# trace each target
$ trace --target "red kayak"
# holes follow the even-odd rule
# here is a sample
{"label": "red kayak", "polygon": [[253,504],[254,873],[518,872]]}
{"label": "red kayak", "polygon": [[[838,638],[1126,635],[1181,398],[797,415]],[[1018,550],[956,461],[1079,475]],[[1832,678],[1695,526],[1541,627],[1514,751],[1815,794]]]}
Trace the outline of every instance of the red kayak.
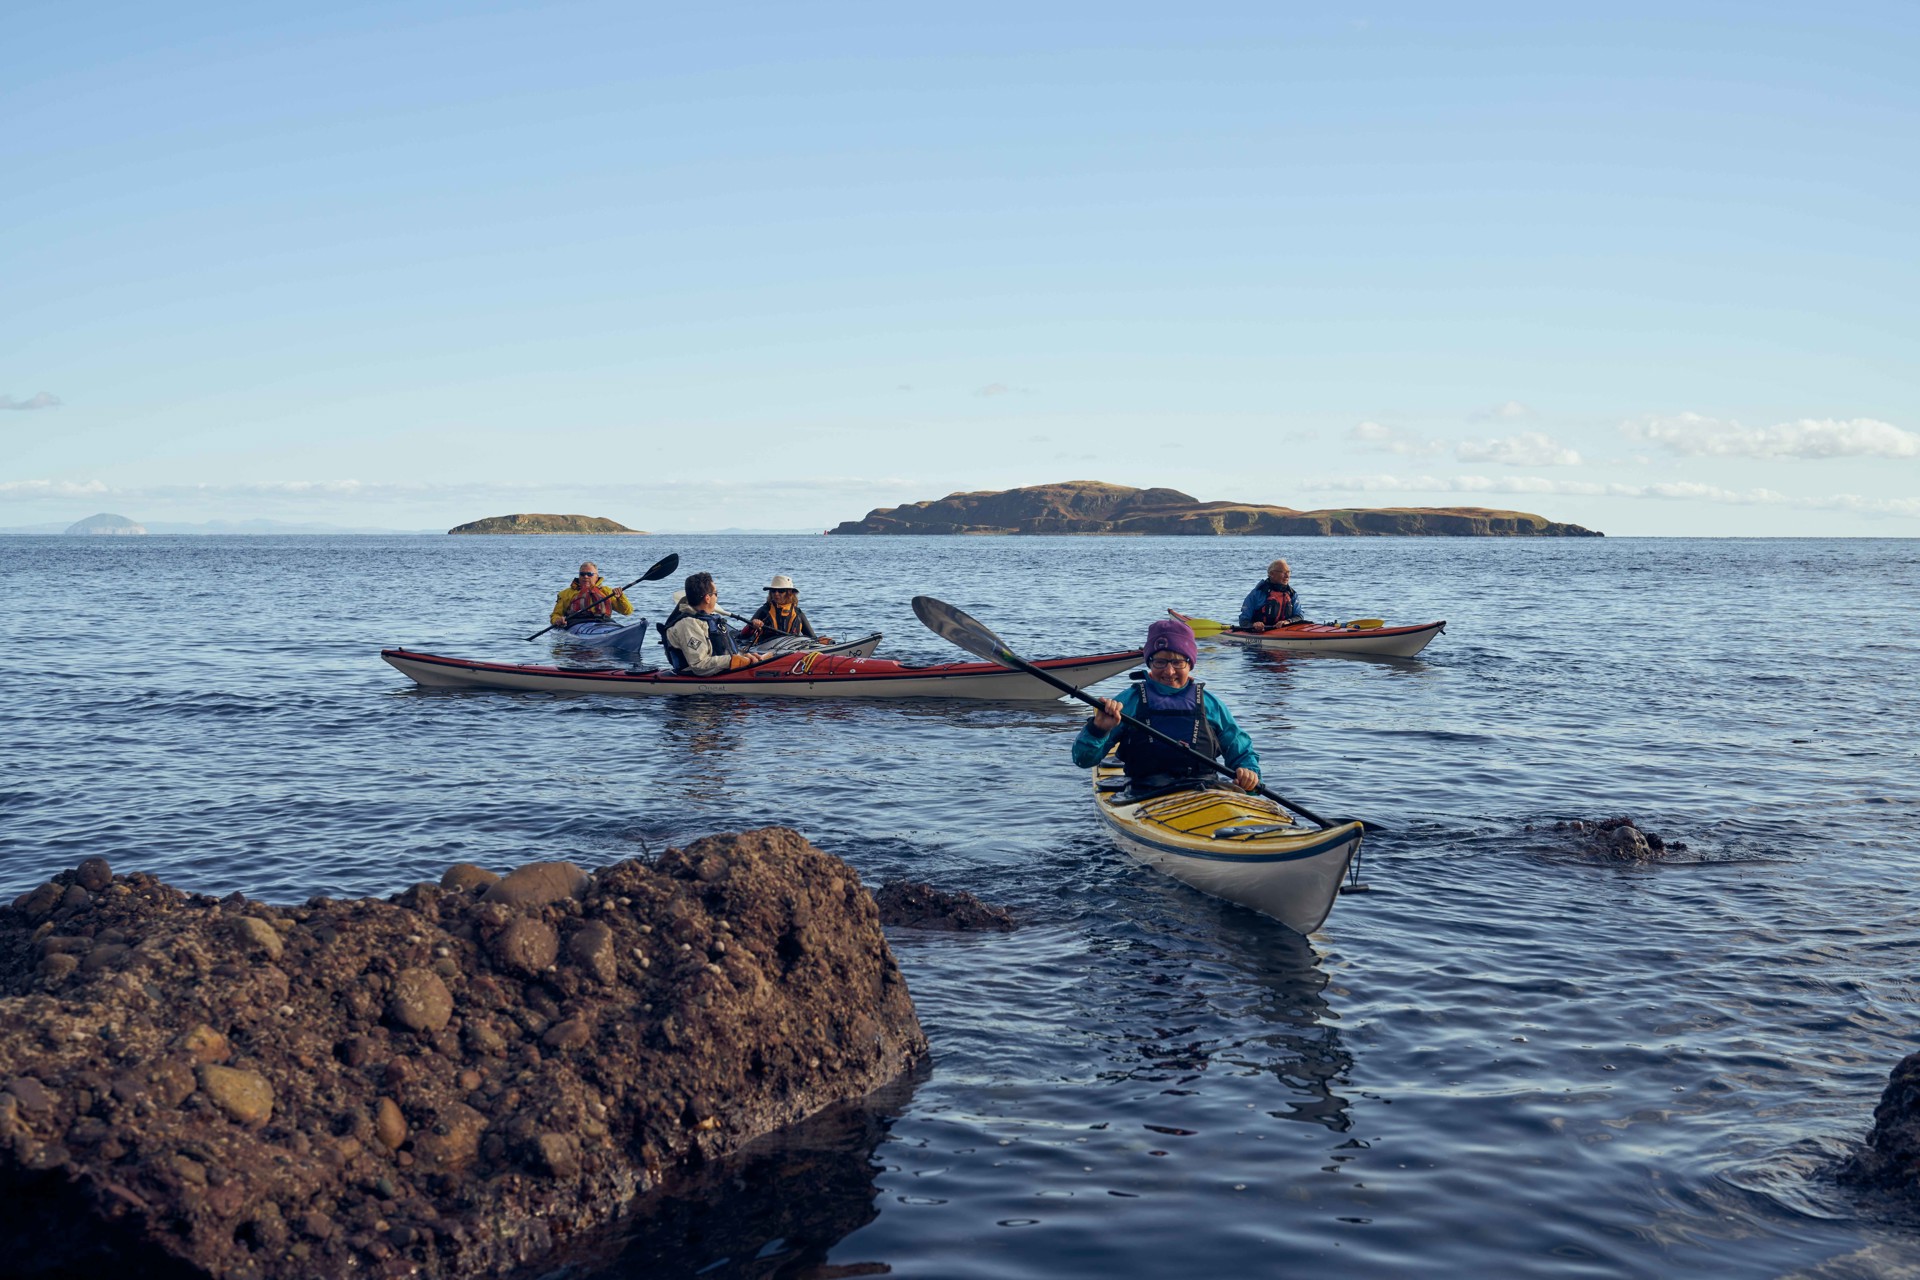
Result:
{"label": "red kayak", "polygon": [[[664,670],[631,671],[625,668],[565,668],[548,665],[496,663],[441,656],[395,648],[382,650],[381,658],[423,687],[441,689],[487,689],[647,696],[698,693],[811,697],[960,698],[987,700],[1052,700],[1060,696],[1058,690],[1028,674],[993,663],[970,662],[918,665],[889,660],[810,652],[783,656],[758,666],[713,676],[676,675]],[[1141,664],[1136,650],[1037,661],[1034,665],[1081,689]]]}

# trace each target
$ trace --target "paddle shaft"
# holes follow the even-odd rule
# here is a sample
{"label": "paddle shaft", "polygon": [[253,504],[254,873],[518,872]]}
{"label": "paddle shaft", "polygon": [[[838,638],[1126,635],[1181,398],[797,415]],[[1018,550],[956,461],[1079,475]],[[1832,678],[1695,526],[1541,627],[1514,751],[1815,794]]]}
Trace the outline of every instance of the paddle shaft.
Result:
{"label": "paddle shaft", "polygon": [[[1098,711],[1103,709],[1100,700],[1013,653],[1002,645],[996,650],[995,659],[1038,678]],[[1169,735],[1155,729],[1145,721],[1121,712],[1121,721],[1187,753],[1222,775],[1232,777],[1236,770]],[[1304,817],[1325,829],[1333,825],[1313,812],[1262,785],[1255,788],[1256,793]]]}
{"label": "paddle shaft", "polygon": [[[674,554],[658,562],[640,577],[615,590],[612,594],[616,596],[641,583],[663,577],[674,570],[678,565],[678,555]],[[569,626],[584,616],[589,616],[584,611],[579,614],[570,613],[563,616],[562,622],[551,624],[524,639],[530,641],[560,626]]]}

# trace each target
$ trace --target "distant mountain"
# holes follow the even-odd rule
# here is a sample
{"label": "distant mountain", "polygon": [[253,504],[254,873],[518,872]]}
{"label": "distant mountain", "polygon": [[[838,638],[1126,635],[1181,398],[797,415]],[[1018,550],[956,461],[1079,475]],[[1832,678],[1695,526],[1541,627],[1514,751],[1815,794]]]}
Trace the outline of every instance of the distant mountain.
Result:
{"label": "distant mountain", "polygon": [[510,515],[486,518],[458,526],[447,531],[453,535],[486,534],[636,534],[645,532],[631,529],[608,518],[573,515],[519,513]]}
{"label": "distant mountain", "polygon": [[1475,507],[1300,510],[1267,505],[1203,501],[1171,488],[1140,489],[1094,481],[1074,481],[996,491],[956,492],[941,499],[870,511],[863,520],[842,522],[830,534],[1092,534],[1238,536],[1603,536],[1596,532],[1529,513]]}
{"label": "distant mountain", "polygon": [[126,517],[110,513],[98,513],[73,524],[64,531],[67,535],[90,536],[132,536],[145,535],[149,532],[146,527]]}

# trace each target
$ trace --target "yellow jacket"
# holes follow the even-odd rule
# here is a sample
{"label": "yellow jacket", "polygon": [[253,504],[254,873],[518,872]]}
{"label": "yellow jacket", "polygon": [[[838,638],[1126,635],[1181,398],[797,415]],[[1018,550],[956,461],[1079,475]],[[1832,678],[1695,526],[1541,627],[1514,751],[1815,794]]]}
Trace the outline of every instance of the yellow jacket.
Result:
{"label": "yellow jacket", "polygon": [[[556,626],[561,625],[581,592],[577,585],[570,583],[568,587],[563,589],[557,596],[556,603],[550,617],[550,623]],[[625,615],[631,615],[634,609],[623,590],[615,590],[607,602],[613,610]]]}

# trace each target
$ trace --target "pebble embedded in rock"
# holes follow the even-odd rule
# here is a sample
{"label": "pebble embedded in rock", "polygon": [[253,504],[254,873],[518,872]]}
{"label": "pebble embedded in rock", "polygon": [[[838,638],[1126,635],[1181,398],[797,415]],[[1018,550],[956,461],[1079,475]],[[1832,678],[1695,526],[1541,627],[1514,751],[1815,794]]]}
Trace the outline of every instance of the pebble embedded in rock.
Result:
{"label": "pebble embedded in rock", "polygon": [[483,900],[513,906],[541,906],[580,896],[585,892],[589,882],[587,874],[572,862],[532,862],[517,868],[486,890]]}
{"label": "pebble embedded in rock", "polygon": [[267,921],[251,916],[242,916],[231,921],[230,930],[234,939],[243,949],[265,955],[271,960],[278,960],[284,952],[284,943],[278,931]]}
{"label": "pebble embedded in rock", "polygon": [[30,1113],[43,1114],[52,1110],[56,1099],[40,1080],[28,1075],[7,1080],[3,1087],[17,1102],[21,1111]]}
{"label": "pebble embedded in rock", "polygon": [[542,1036],[543,1043],[550,1047],[562,1049],[578,1049],[584,1047],[592,1041],[592,1030],[588,1023],[580,1019],[570,1019],[555,1024]]}
{"label": "pebble embedded in rock", "polygon": [[253,1071],[207,1064],[200,1067],[200,1087],[221,1111],[238,1124],[256,1128],[271,1118],[274,1104],[274,1090],[264,1077]]}
{"label": "pebble embedded in rock", "polygon": [[404,1116],[396,1102],[392,1098],[382,1097],[377,1104],[374,1122],[374,1132],[379,1141],[390,1150],[397,1150],[407,1140],[408,1128]]}
{"label": "pebble embedded in rock", "polygon": [[617,950],[613,930],[604,922],[594,921],[580,928],[569,940],[568,951],[573,960],[592,973],[601,983],[610,984],[617,979]]}
{"label": "pebble embedded in rock", "polygon": [[543,921],[535,919],[518,919],[509,924],[494,940],[491,948],[494,959],[503,968],[524,976],[535,976],[555,963],[558,953],[558,938],[554,929]]}
{"label": "pebble embedded in rock", "polygon": [[429,969],[414,967],[402,970],[396,977],[387,1009],[387,1020],[401,1027],[418,1032],[437,1032],[446,1027],[451,1018],[454,1005],[452,995],[439,975]]}
{"label": "pebble embedded in rock", "polygon": [[536,1141],[536,1149],[540,1163],[549,1175],[558,1178],[570,1177],[577,1173],[579,1168],[578,1143],[569,1136],[550,1132],[540,1134]]}
{"label": "pebble embedded in rock", "polygon": [[432,1125],[416,1133],[413,1143],[413,1152],[420,1164],[435,1172],[447,1172],[463,1168],[478,1155],[480,1142],[488,1123],[484,1115],[463,1103],[454,1102],[436,1110]]}

